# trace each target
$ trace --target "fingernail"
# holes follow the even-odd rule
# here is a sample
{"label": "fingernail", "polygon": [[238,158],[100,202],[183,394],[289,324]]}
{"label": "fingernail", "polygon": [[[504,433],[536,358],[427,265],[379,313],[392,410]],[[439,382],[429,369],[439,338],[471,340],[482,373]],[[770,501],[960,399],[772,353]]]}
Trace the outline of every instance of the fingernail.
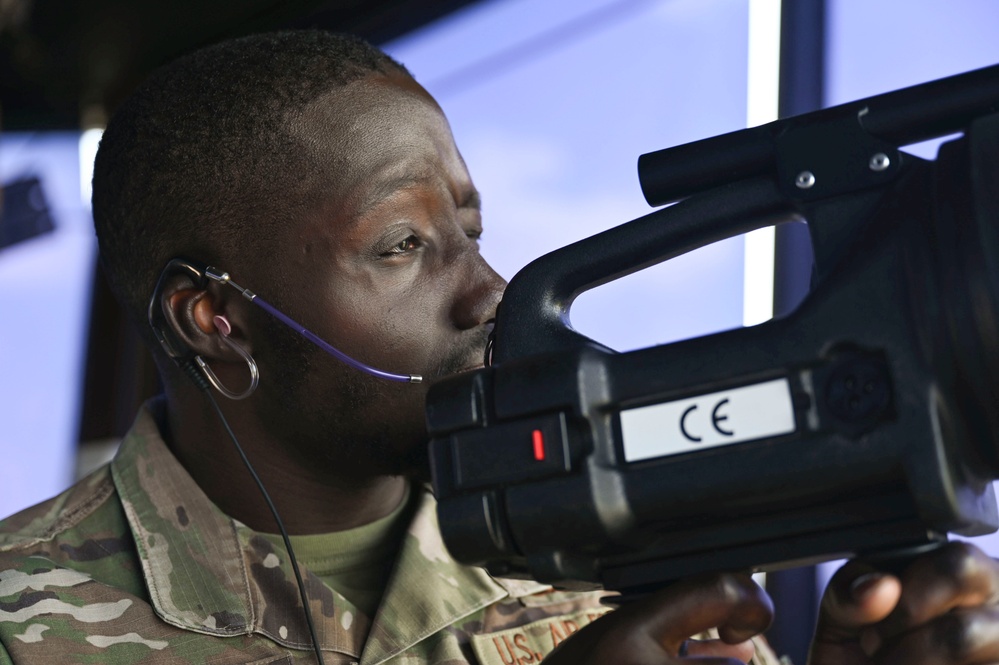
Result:
{"label": "fingernail", "polygon": [[859,577],[852,582],[850,586],[850,593],[854,600],[859,601],[865,600],[881,580],[885,577],[884,573],[876,572],[870,572]]}

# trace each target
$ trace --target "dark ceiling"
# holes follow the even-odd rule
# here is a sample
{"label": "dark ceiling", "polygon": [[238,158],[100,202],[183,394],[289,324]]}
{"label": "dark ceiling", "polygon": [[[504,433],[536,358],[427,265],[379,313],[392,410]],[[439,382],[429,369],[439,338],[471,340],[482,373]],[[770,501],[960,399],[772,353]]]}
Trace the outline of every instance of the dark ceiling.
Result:
{"label": "dark ceiling", "polygon": [[0,0],[0,127],[5,131],[51,129],[79,129],[82,124],[100,123],[103,112],[110,112],[151,70],[188,50],[229,37],[278,28],[318,28],[355,33],[381,44],[447,14],[476,0],[196,0]]}

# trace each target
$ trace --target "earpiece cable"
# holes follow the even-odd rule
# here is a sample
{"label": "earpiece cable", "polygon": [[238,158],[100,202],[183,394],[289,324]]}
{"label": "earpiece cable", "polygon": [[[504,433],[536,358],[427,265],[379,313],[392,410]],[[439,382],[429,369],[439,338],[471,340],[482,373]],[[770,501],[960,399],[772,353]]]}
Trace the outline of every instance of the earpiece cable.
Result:
{"label": "earpiece cable", "polygon": [[185,362],[185,371],[205,394],[219,417],[243,462],[261,493],[277,525],[295,575],[304,610],[308,628],[319,665],[326,665],[319,643],[309,602],[304,583],[291,542],[286,529],[270,496],[238,441],[236,436],[211,392],[208,382],[194,364]]}

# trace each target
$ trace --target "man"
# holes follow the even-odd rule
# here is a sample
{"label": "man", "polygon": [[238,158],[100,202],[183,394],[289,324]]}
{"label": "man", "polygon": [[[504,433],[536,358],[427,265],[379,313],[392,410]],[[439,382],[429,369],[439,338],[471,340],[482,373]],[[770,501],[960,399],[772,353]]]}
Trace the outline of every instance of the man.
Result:
{"label": "man", "polygon": [[[503,283],[477,252],[482,226],[477,194],[438,106],[401,66],[358,40],[315,32],[254,36],[201,50],[160,72],[117,112],[102,140],[94,178],[94,211],[103,260],[117,295],[150,342],[163,378],[164,396],[146,406],[113,463],[62,495],[5,521],[0,532],[0,663],[315,663],[314,641],[328,663],[552,663],[667,663],[690,656],[737,663],[754,657],[753,637],[770,622],[770,602],[743,574],[689,580],[604,617],[599,594],[566,594],[532,583],[496,579],[450,560],[436,527],[433,501],[420,482],[425,464],[424,387],[370,376],[327,355],[246,298],[231,282],[246,286],[352,358],[380,369],[433,378],[478,366]],[[814,665],[886,662],[973,663],[999,660],[996,566],[976,549],[952,546],[916,561],[898,578],[854,562],[833,581],[816,638]],[[304,607],[275,514],[290,534],[303,574]],[[237,400],[220,399],[217,413],[203,388],[210,378]],[[238,440],[276,507],[273,512],[233,440]],[[247,367],[259,368],[259,389],[252,390]],[[718,639],[691,639],[715,627]]]}

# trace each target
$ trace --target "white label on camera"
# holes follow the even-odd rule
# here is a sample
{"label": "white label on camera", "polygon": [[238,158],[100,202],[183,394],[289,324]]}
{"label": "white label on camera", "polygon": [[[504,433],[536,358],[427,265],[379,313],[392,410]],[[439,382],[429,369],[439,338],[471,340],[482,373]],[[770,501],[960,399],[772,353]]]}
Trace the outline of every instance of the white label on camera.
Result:
{"label": "white label on camera", "polygon": [[787,434],[796,430],[789,383],[785,378],[749,386],[621,411],[620,413],[625,461],[631,462],[653,458],[688,453],[705,449]]}

